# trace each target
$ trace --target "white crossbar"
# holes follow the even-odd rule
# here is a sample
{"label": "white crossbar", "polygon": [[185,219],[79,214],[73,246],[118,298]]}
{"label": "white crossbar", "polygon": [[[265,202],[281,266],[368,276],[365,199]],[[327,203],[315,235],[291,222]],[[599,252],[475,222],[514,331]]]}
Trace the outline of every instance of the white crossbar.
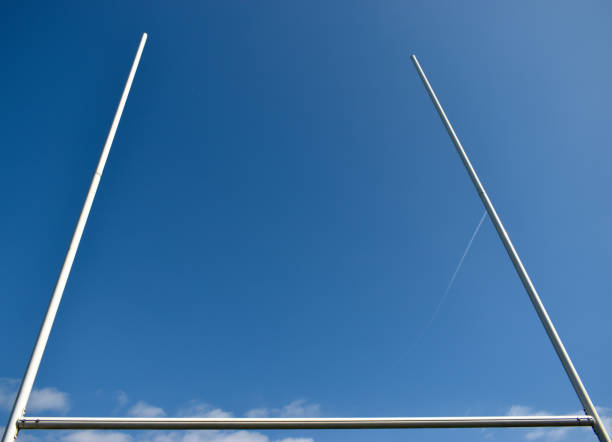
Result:
{"label": "white crossbar", "polygon": [[111,417],[103,418],[81,417],[29,417],[18,420],[18,429],[61,430],[236,430],[241,429],[258,430],[303,429],[376,429],[409,428],[471,428],[494,427],[552,427],[593,426],[595,421],[591,416],[584,415],[580,416],[498,416],[476,417],[385,417],[363,418],[121,418]]}

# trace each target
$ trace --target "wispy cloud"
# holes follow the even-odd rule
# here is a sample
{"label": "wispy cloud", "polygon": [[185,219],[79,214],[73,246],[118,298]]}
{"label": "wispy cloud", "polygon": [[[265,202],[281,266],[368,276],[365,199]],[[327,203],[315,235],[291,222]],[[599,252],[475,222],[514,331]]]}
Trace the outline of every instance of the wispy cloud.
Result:
{"label": "wispy cloud", "polygon": [[[530,441],[539,440],[547,442],[556,442],[565,439],[571,427],[561,427],[559,428],[542,428],[530,429],[524,433],[524,438]],[[528,416],[549,415],[553,414],[543,410],[537,410],[532,407],[524,405],[513,405],[508,410],[507,415],[512,416]]]}
{"label": "wispy cloud", "polygon": [[46,411],[58,411],[64,413],[70,408],[68,394],[52,387],[49,387],[38,390],[33,390],[30,397],[27,409],[33,412]]}
{"label": "wispy cloud", "polygon": [[[65,392],[53,387],[48,387],[40,389],[34,389],[31,394],[27,407],[28,412],[52,411],[63,413],[67,412],[70,408],[69,395]],[[10,378],[0,378],[0,408],[7,410],[11,410],[19,385],[19,380]]]}
{"label": "wispy cloud", "polygon": [[278,440],[278,442],[314,442],[314,439],[310,438],[285,438],[281,440]]}
{"label": "wispy cloud", "polygon": [[[134,435],[115,431],[88,431],[59,431],[48,434],[44,439],[48,442],[314,442],[314,438],[293,437],[278,439],[273,439],[262,433],[251,431],[154,431],[138,432]],[[67,411],[69,407],[68,394],[52,387],[32,391],[28,409],[32,411]],[[317,416],[320,412],[319,404],[308,403],[305,399],[299,399],[279,408],[262,408],[251,410],[246,413],[247,417],[263,417],[267,416],[292,417]],[[233,413],[200,400],[192,400],[174,414],[183,417],[199,417],[220,418],[233,417]],[[7,410],[11,409],[20,381],[10,378],[0,378],[0,408]],[[127,415],[135,417],[162,417],[167,415],[166,411],[161,407],[139,400],[126,410]],[[115,410],[128,408],[131,401],[126,391],[117,390],[114,395],[117,406]],[[27,442],[41,442],[37,435],[27,432],[20,435],[20,440]]]}
{"label": "wispy cloud", "polygon": [[155,406],[143,401],[139,401],[128,410],[128,415],[134,417],[161,417],[166,416],[165,411],[160,407]]}
{"label": "wispy cloud", "polygon": [[64,434],[60,437],[60,442],[131,442],[134,440],[130,435],[118,432],[87,431],[78,431]]}
{"label": "wispy cloud", "polygon": [[[592,434],[592,430],[587,427],[562,427],[558,428],[538,428],[527,430],[524,434],[524,439],[529,441],[552,442],[556,442],[566,440],[570,440],[569,437],[571,434],[576,435],[576,431],[588,432]],[[556,413],[550,413],[544,410],[538,410],[532,407],[523,405],[513,405],[508,410],[506,414],[510,416],[526,416],[553,415]],[[611,428],[612,422],[612,409],[604,407],[596,407],[607,429]],[[566,413],[564,414],[578,415],[582,414],[582,411],[575,411],[572,413]]]}
{"label": "wispy cloud", "polygon": [[228,418],[234,416],[231,412],[223,410],[219,408],[214,407],[207,403],[197,400],[193,400],[188,403],[186,407],[179,409],[177,415],[180,417],[197,417],[220,418]]}
{"label": "wispy cloud", "polygon": [[[280,439],[270,439],[267,435],[252,431],[191,431],[149,432],[137,435],[133,441],[128,440],[119,442],[314,442],[313,438],[299,438],[292,437]],[[246,413],[246,417],[264,417],[268,416],[291,417],[318,416],[320,412],[320,405],[309,403],[304,399],[298,399],[282,407],[276,408],[260,408],[251,410]],[[176,415],[183,417],[201,417],[220,418],[233,417],[233,413],[200,400],[192,400],[177,411]],[[154,407],[140,400],[130,411],[140,404],[139,411],[150,412],[149,408],[163,410],[158,407]],[[77,440],[65,441],[68,442],[77,442]],[[92,442],[107,442],[101,440]],[[91,442],[88,440],[84,440],[81,442]],[[110,439],[109,442],[116,442]]]}
{"label": "wispy cloud", "polygon": [[18,380],[9,378],[0,378],[0,407],[6,410],[10,410],[13,404],[16,393],[18,386]]}
{"label": "wispy cloud", "polygon": [[126,392],[121,390],[117,390],[114,394],[114,398],[117,404],[117,409],[120,409],[124,407],[128,404],[129,400],[128,396]]}
{"label": "wispy cloud", "polygon": [[596,406],[597,411],[601,418],[605,427],[609,434],[612,432],[612,408]]}
{"label": "wispy cloud", "polygon": [[315,417],[320,415],[320,405],[309,403],[304,399],[298,399],[280,408],[258,408],[247,411],[246,416],[255,418],[260,417],[269,417],[273,416],[278,417]]}
{"label": "wispy cloud", "polygon": [[525,438],[527,440],[540,440],[553,442],[562,440],[566,438],[569,432],[570,428],[566,427],[561,428],[539,428],[534,430],[530,430],[526,433]]}
{"label": "wispy cloud", "polygon": [[509,409],[505,415],[512,416],[532,416],[551,415],[550,413],[541,410],[537,411],[532,407],[523,405],[512,405]]}
{"label": "wispy cloud", "polygon": [[151,432],[146,435],[141,436],[136,439],[136,442],[228,442],[314,442],[313,438],[287,438],[271,440],[268,436],[257,432],[247,431],[226,432],[218,431],[188,431],[184,432],[171,432],[155,433]]}
{"label": "wispy cloud", "polygon": [[320,404],[310,404],[304,399],[299,399],[288,404],[280,409],[280,417],[314,417],[320,414]]}
{"label": "wispy cloud", "polygon": [[254,409],[248,410],[245,414],[246,417],[253,418],[262,418],[270,416],[270,410],[267,408],[256,408]]}
{"label": "wispy cloud", "polygon": [[[218,431],[186,431],[182,432],[178,431],[171,432],[161,431],[138,432],[133,436],[129,434],[125,433],[110,431],[96,431],[89,430],[85,431],[64,431],[51,433],[45,437],[44,442],[314,442],[313,438],[291,438],[275,439],[271,440],[268,436],[257,432],[245,431],[228,432]],[[41,442],[41,439],[29,433],[19,434],[19,440],[23,440],[26,442]]]}

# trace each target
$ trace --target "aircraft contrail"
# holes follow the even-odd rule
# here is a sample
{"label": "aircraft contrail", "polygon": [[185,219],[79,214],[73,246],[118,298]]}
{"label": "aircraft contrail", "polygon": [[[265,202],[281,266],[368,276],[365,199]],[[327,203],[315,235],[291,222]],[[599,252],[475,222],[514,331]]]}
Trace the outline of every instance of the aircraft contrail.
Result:
{"label": "aircraft contrail", "polygon": [[426,326],[423,329],[417,341],[421,339],[427,330],[431,325],[435,319],[441,307],[448,295],[468,253],[471,247],[474,240],[477,235],[486,216],[487,212],[485,211],[481,217],[466,247],[444,292],[438,304]]}

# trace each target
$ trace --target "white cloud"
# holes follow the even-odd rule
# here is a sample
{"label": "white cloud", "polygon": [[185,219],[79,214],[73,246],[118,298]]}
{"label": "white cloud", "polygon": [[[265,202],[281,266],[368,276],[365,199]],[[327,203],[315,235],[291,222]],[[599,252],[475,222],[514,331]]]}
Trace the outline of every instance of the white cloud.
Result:
{"label": "white cloud", "polygon": [[[19,435],[17,440],[20,442],[39,442],[40,440],[39,438],[35,436],[31,433],[24,432],[22,431]],[[47,442],[49,441],[44,441]]]}
{"label": "white cloud", "polygon": [[246,417],[253,418],[259,418],[268,417],[270,414],[270,410],[267,408],[255,408],[257,409],[252,409],[247,411],[245,414]]}
{"label": "white cloud", "polygon": [[254,418],[271,416],[282,417],[315,417],[320,415],[320,404],[310,404],[304,399],[298,399],[288,404],[281,408],[258,408],[247,411],[246,416]]}
{"label": "white cloud", "polygon": [[[564,438],[570,429],[566,427],[560,428],[537,428],[532,430],[528,430],[524,435],[525,439],[530,441],[537,440],[541,440],[553,442],[554,441],[558,441]],[[532,407],[523,405],[512,405],[506,414],[510,416],[527,416],[548,415],[552,414],[542,410],[536,410]]]}
{"label": "white cloud", "polygon": [[278,442],[314,442],[314,439],[310,438],[286,438],[282,439],[277,441]]}
{"label": "white cloud", "polygon": [[69,403],[68,394],[52,387],[49,387],[38,390],[33,390],[30,396],[27,408],[30,412],[51,411],[67,412],[69,408]]}
{"label": "white cloud", "polygon": [[[65,413],[70,407],[68,394],[53,387],[47,387],[40,389],[35,389],[32,391],[28,402],[27,409],[30,412],[52,411]],[[4,378],[0,378],[0,408],[7,410],[11,410],[19,385],[18,379]]]}
{"label": "white cloud", "polygon": [[67,433],[62,435],[61,442],[132,442],[133,438],[127,434],[117,432],[97,431],[78,431]]}
{"label": "white cloud", "polygon": [[[211,430],[203,431],[158,431],[136,432],[134,436],[126,433],[111,431],[88,431],[58,431],[46,435],[45,442],[314,442],[313,438],[287,438],[271,440],[268,436],[257,432],[247,431],[237,431],[231,432]],[[28,432],[21,432],[18,439],[27,442],[42,442],[39,438]]]}
{"label": "white cloud", "polygon": [[267,442],[269,441],[268,437],[260,433],[244,431],[238,431],[229,433],[221,432],[217,432],[214,434],[207,435],[206,433],[198,432],[193,432],[186,437],[182,442]]}
{"label": "white cloud", "polygon": [[[138,432],[133,436],[127,433],[112,431],[69,431],[54,432],[47,440],[55,442],[314,442],[313,438],[292,437],[272,440],[265,434],[252,431],[223,431],[209,430],[207,431],[156,431]],[[28,407],[28,411],[67,411],[69,407],[68,394],[52,387],[32,391]],[[311,404],[302,398],[279,408],[265,408],[253,409],[245,414],[249,417],[263,417],[268,416],[293,417],[316,416],[320,411],[320,404]],[[233,413],[197,400],[192,400],[185,407],[178,410],[177,415],[184,417],[199,417],[222,418],[232,417]],[[18,379],[0,378],[0,409],[10,410],[19,385]],[[134,417],[162,417],[167,415],[163,409],[143,401],[139,401],[127,410],[127,414]],[[129,402],[128,395],[123,391],[119,390],[114,394],[118,409],[126,407]],[[39,442],[39,439],[30,433],[20,434],[20,440],[24,438],[25,442]]]}
{"label": "white cloud", "polygon": [[162,417],[166,415],[165,411],[161,407],[154,406],[143,401],[139,401],[128,410],[128,415],[135,417]]}
{"label": "white cloud", "polygon": [[534,430],[529,430],[526,434],[524,438],[531,441],[532,440],[557,441],[564,439],[567,435],[570,429],[571,428],[565,427],[561,428],[538,428]]}
{"label": "white cloud", "polygon": [[[135,442],[229,442],[271,442],[268,436],[257,432],[247,431],[242,431],[228,432],[212,430],[213,431],[197,431],[175,432],[149,432],[137,438]],[[285,438],[272,441],[273,442],[314,442],[313,438]],[[67,441],[71,442],[77,441]]]}
{"label": "white cloud", "polygon": [[[248,431],[219,431],[215,430],[199,431],[156,431],[136,432],[133,436],[129,434],[115,431],[89,431],[62,431],[49,434],[44,438],[45,442],[314,442],[313,438],[285,438],[272,440],[267,436],[258,432]],[[38,438],[27,432],[19,434],[19,439],[28,442],[42,442]]]}
{"label": "white cloud", "polygon": [[596,406],[597,411],[605,427],[609,434],[612,432],[612,408],[602,407]]}
{"label": "white cloud", "polygon": [[506,414],[506,415],[511,416],[529,416],[534,415],[534,411],[532,407],[523,405],[514,405],[509,408],[509,409]]}
{"label": "white cloud", "polygon": [[308,404],[306,400],[302,399],[292,402],[281,409],[280,417],[310,417],[319,416],[320,408],[319,404]]}
{"label": "white cloud", "polygon": [[232,417],[232,413],[212,406],[204,402],[196,400],[191,400],[185,408],[180,409],[177,413],[179,417],[198,417],[221,418],[227,418]]}
{"label": "white cloud", "polygon": [[[559,427],[557,428],[539,428],[531,429],[525,432],[524,438],[529,441],[554,442],[560,441],[568,439],[569,434],[576,435],[578,431],[593,433],[591,427]],[[544,410],[535,410],[533,407],[521,405],[513,405],[508,410],[507,415],[512,416],[525,416],[554,415]],[[604,407],[596,407],[605,427],[609,432],[612,425],[612,409]],[[582,411],[565,414],[571,415],[582,415]]]}
{"label": "white cloud", "polygon": [[[314,438],[307,438],[293,437],[271,440],[268,436],[258,432],[250,431],[222,431],[210,430],[208,431],[195,431],[149,432],[137,436],[136,442],[266,442],[314,442]],[[246,417],[263,417],[270,416],[291,417],[314,416],[319,414],[320,408],[319,404],[310,404],[305,400],[301,399],[292,402],[281,408],[262,408],[250,410],[246,413]],[[205,402],[197,400],[192,400],[185,407],[178,410],[177,415],[181,417],[196,417],[227,418],[232,417],[233,413],[211,405]]]}

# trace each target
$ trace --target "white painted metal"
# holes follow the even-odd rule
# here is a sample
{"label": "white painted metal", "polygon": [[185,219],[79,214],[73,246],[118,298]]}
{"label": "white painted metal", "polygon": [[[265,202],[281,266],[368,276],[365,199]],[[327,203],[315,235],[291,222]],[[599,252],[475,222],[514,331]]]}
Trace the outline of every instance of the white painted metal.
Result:
{"label": "white painted metal", "polygon": [[490,199],[478,177],[465,151],[416,57],[412,54],[411,59],[448,133],[485,207],[524,287],[553,346],[584,408],[586,414],[592,416],[595,420],[594,430],[601,442],[611,442],[603,424],[554,326],[532,282],[501,221]]}
{"label": "white painted metal", "polygon": [[53,293],[36,342],[18,392],[6,427],[1,442],[11,442],[16,438],[18,431],[17,421],[24,416],[26,407],[36,376],[53,324],[71,269],[101,177],[134,77],[136,72],[147,37],[145,32],[142,37],[109,132],[98,163],[69,247]]}
{"label": "white painted metal", "polygon": [[589,426],[593,427],[601,441],[611,442],[606,432],[535,290],[501,222],[415,56],[412,59],[431,98],[493,222],[553,344],[588,414],[584,416],[499,416],[477,417],[421,417],[371,418],[150,418],[35,417],[24,417],[26,406],[79,244],[127,98],[148,34],[143,35],[90,187],[69,248],[18,394],[1,442],[12,442],[20,429],[122,429],[126,430],[149,429],[212,429],[217,430],[256,429],[361,429],[404,428],[440,428]]}
{"label": "white painted metal", "polygon": [[102,418],[80,417],[31,417],[22,419],[18,422],[19,428],[25,429],[100,430],[108,429],[139,430],[191,430],[286,429],[367,429],[412,428],[466,428],[489,427],[549,427],[592,426],[594,421],[591,416],[488,416],[486,417],[429,417],[335,418]]}

